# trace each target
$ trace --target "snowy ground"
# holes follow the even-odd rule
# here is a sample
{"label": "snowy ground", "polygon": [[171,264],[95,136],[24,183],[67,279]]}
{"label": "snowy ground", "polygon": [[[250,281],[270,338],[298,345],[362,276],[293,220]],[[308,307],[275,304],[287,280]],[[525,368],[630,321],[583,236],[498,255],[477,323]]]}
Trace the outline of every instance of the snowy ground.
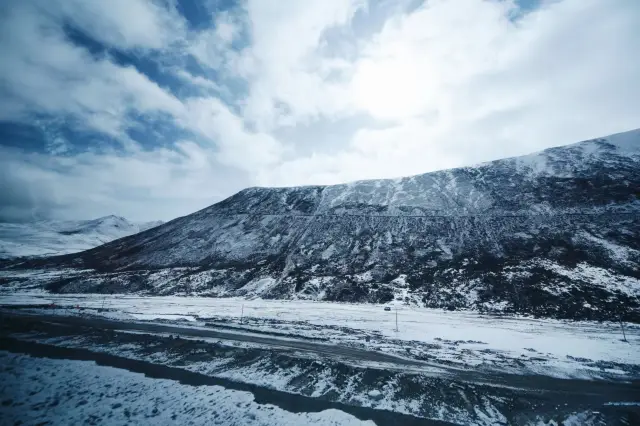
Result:
{"label": "snowy ground", "polygon": [[[0,349],[41,357],[41,353],[17,348],[21,345],[44,345],[75,354],[84,350],[88,357],[62,356],[66,358],[100,361],[96,354],[125,358],[279,392],[366,409],[385,410],[416,417],[467,425],[488,426],[499,424],[551,425],[556,424],[633,424],[640,416],[637,379],[640,375],[639,360],[634,350],[640,342],[640,331],[636,325],[628,325],[626,342],[619,341],[616,324],[538,320],[526,318],[484,316],[467,312],[448,312],[398,306],[398,332],[394,331],[396,310],[387,311],[381,306],[315,302],[169,297],[58,295],[36,292],[0,295],[0,315],[8,314],[0,324]],[[388,358],[378,350],[402,356],[407,363],[381,362],[355,356],[356,348]],[[332,346],[331,352],[295,350],[283,343],[296,341],[308,346]],[[216,333],[243,336],[250,339],[215,337]],[[276,340],[276,344],[263,344],[255,336]],[[51,320],[51,315],[72,317]],[[100,316],[118,321],[101,322]],[[563,380],[567,377],[589,380]],[[239,390],[224,384],[226,390]],[[187,414],[200,414],[196,408]],[[349,407],[341,410],[354,414]],[[33,382],[36,390],[43,387]]]}
{"label": "snowy ground", "polygon": [[42,359],[0,351],[0,416],[2,424],[47,424],[62,425],[107,423],[112,424],[158,425],[167,424],[246,425],[375,425],[370,421],[362,421],[342,411],[331,409],[316,413],[293,413],[272,405],[256,403],[251,393],[226,389],[220,386],[191,386],[164,379],[152,379],[143,375],[109,367],[98,366],[94,362]]}
{"label": "snowy ground", "polygon": [[[385,351],[419,359],[434,360],[467,367],[476,366],[499,368],[562,377],[596,378],[599,374],[637,376],[637,368],[631,371],[623,366],[640,366],[640,326],[633,324],[625,324],[627,342],[622,341],[621,325],[614,323],[580,322],[515,317],[497,317],[468,312],[448,312],[441,310],[398,306],[387,312],[380,305],[228,298],[169,297],[145,297],[126,295],[101,296],[84,294],[76,295],[55,295],[36,292],[30,293],[0,294],[0,305],[23,305],[54,304],[59,307],[82,307],[90,310],[59,309],[55,312],[67,314],[89,313],[113,318],[135,320],[187,320],[194,326],[211,325],[324,339],[337,343]],[[399,327],[396,332],[396,308]]]}
{"label": "snowy ground", "polygon": [[[231,390],[250,391],[261,404],[271,403],[288,411],[317,411],[335,408],[365,420],[372,419],[379,425],[439,424],[443,421],[463,425],[487,426],[514,424],[545,426],[564,424],[589,425],[618,424],[624,425],[637,424],[640,415],[637,384],[625,383],[565,380],[530,376],[509,376],[493,373],[477,381],[476,373],[461,377],[432,377],[428,375],[350,365],[328,358],[308,359],[293,353],[272,348],[235,347],[224,341],[220,342],[162,336],[138,332],[115,332],[101,328],[75,327],[45,320],[41,322],[23,317],[6,317],[1,324],[0,349],[31,356],[94,361],[102,365],[121,368],[159,378],[169,378],[188,384],[203,384],[184,375],[195,374],[209,385],[219,385]],[[23,406],[9,401],[8,406]],[[198,415],[198,410],[185,413]],[[336,402],[339,406],[326,406]],[[33,392],[41,388],[35,385]]]}

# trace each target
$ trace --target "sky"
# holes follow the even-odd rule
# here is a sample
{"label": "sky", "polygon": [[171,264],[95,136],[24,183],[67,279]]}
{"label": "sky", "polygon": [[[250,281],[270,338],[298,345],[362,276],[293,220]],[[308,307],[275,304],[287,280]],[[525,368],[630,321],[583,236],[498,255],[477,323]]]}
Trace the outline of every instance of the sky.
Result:
{"label": "sky", "polygon": [[137,221],[167,220],[194,212],[249,186],[289,186],[339,183],[363,179],[400,177],[509,157],[640,127],[640,2],[632,0],[184,0],[2,0],[0,10],[0,222],[21,222],[45,219],[86,219],[115,214]]}

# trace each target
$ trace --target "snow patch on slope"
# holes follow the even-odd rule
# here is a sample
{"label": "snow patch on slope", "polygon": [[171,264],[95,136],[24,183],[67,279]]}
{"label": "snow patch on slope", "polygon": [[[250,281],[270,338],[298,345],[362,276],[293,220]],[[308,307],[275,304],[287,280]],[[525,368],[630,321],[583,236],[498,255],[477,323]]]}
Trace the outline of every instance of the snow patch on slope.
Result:
{"label": "snow patch on slope", "polygon": [[583,239],[599,245],[607,250],[611,258],[632,267],[636,264],[629,261],[630,256],[636,255],[640,254],[637,250],[619,245],[603,238],[598,237],[587,232],[580,232],[575,238],[578,240]]}

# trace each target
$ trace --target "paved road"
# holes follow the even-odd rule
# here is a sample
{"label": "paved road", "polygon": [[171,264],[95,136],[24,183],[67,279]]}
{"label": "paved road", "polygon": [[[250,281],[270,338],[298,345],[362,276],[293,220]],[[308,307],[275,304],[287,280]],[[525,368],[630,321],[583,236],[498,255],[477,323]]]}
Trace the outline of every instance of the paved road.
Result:
{"label": "paved road", "polygon": [[600,404],[609,401],[640,401],[640,380],[633,380],[626,382],[616,382],[597,380],[560,379],[546,376],[534,375],[503,374],[473,370],[465,370],[444,365],[402,358],[380,352],[294,339],[284,339],[252,333],[245,333],[204,328],[199,328],[150,322],[129,322],[90,317],[80,317],[24,313],[17,310],[5,310],[1,312],[4,321],[17,320],[21,322],[30,321],[56,323],[79,328],[78,334],[82,333],[81,328],[96,328],[114,330],[133,330],[205,338],[211,338],[259,344],[278,349],[290,349],[315,353],[323,356],[340,358],[354,363],[365,362],[373,362],[384,363],[382,369],[407,369],[425,374],[463,382],[516,389],[520,392],[540,394],[544,393],[549,397],[556,395],[559,399],[572,398],[584,398]]}
{"label": "paved road", "polygon": [[415,360],[402,358],[379,352],[290,338],[281,338],[258,334],[254,332],[245,332],[223,331],[210,328],[200,328],[151,322],[129,322],[90,317],[82,317],[55,315],[31,314],[13,312],[4,314],[5,316],[27,318],[40,321],[53,322],[72,326],[97,328],[115,330],[128,330],[145,331],[155,333],[163,333],[194,337],[210,338],[251,343],[281,348],[311,352],[332,357],[342,357],[350,360],[380,362],[400,366],[425,368],[430,364]]}

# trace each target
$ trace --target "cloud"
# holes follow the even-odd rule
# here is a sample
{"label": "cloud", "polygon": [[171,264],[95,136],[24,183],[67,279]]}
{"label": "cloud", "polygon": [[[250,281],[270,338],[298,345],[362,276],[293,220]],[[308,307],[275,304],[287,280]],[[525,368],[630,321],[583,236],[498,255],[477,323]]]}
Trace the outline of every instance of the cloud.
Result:
{"label": "cloud", "polygon": [[219,12],[212,20],[212,26],[193,35],[189,44],[189,51],[200,63],[209,68],[215,69],[219,69],[234,60],[237,54],[234,50],[230,49],[231,45],[241,32],[243,27],[246,23],[243,16],[237,12],[233,14],[229,12]]}
{"label": "cloud", "polygon": [[50,212],[57,210],[61,207],[50,193],[43,189],[39,183],[46,182],[41,169],[32,167],[25,158],[17,159],[9,154],[10,150],[1,149],[0,154],[0,189],[0,221],[17,222],[28,221],[49,216]]}
{"label": "cloud", "polygon": [[[624,0],[547,0],[526,9],[513,0],[442,0],[389,2],[381,0],[246,1],[202,7],[195,26],[173,0],[121,0],[109,2],[11,0],[0,9],[0,121],[38,126],[46,133],[45,150],[1,148],[2,183],[10,188],[0,200],[0,220],[23,217],[88,217],[116,213],[138,220],[169,219],[208,205],[247,185],[327,184],[367,178],[395,177],[486,161],[639,127],[640,63],[636,53],[640,42],[640,4]],[[65,125],[74,131],[59,132]],[[83,35],[76,39],[71,29]]]}
{"label": "cloud", "polygon": [[243,116],[260,128],[269,131],[280,125],[294,125],[301,121],[317,118],[322,115],[333,115],[347,108],[343,87],[328,80],[322,75],[330,72],[338,61],[326,58],[320,50],[323,36],[330,28],[346,25],[365,3],[359,0],[316,0],[300,2],[294,0],[274,2],[251,0],[246,4],[246,12],[250,23],[251,45],[243,51],[235,65],[236,71],[250,81],[248,97],[244,101]]}
{"label": "cloud", "polygon": [[283,184],[292,180],[305,183],[338,182],[346,179],[401,176],[520,154],[637,127],[640,105],[634,101],[640,94],[640,82],[632,76],[640,74],[640,62],[633,53],[640,44],[640,5],[624,1],[568,0],[546,3],[540,8],[519,17],[515,3],[472,0],[455,1],[431,0],[408,14],[399,14],[388,19],[382,29],[362,47],[360,56],[352,63],[352,78],[344,87],[355,109],[368,112],[387,127],[363,128],[343,141],[342,150],[336,153],[295,158],[282,164],[272,175],[268,183]]}
{"label": "cloud", "polygon": [[111,0],[107,2],[97,1],[71,0],[51,0],[46,2],[42,2],[38,5],[54,16],[59,16],[97,40],[114,47],[125,49],[141,48],[146,49],[169,49],[171,45],[180,41],[185,35],[185,22],[181,15],[169,4],[144,0]]}
{"label": "cloud", "polygon": [[[4,94],[0,102],[0,120],[30,122],[35,114],[43,114],[58,118],[67,117],[82,127],[126,140],[124,132],[128,125],[127,120],[130,113],[157,113],[180,114],[182,107],[181,102],[133,67],[118,65],[108,57],[94,57],[86,49],[71,42],[65,33],[60,17],[52,16],[30,2],[14,2],[0,21],[0,38],[11,42],[0,43],[0,55],[3,59],[0,69],[0,81]],[[141,42],[125,31],[126,37],[114,28],[114,34],[124,37],[132,43]],[[89,14],[80,14],[73,19],[88,18]],[[52,1],[47,7],[53,7]]]}
{"label": "cloud", "polygon": [[208,140],[213,142],[217,151],[217,160],[222,164],[242,169],[248,173],[252,173],[275,164],[279,161],[284,149],[281,143],[271,135],[261,132],[252,132],[246,128],[241,118],[230,111],[228,107],[217,99],[193,98],[188,101],[186,114],[184,120],[184,126],[192,129]]}
{"label": "cloud", "polygon": [[5,189],[0,196],[0,221],[28,221],[36,219],[77,219],[99,217],[108,212],[141,221],[154,218],[167,220],[209,206],[212,199],[219,199],[228,193],[230,187],[236,191],[251,183],[244,176],[233,169],[216,164],[214,155],[193,142],[180,140],[173,149],[158,149],[151,151],[139,151],[125,155],[104,155],[88,152],[71,157],[36,153],[26,153],[21,150],[0,148],[0,184]]}

